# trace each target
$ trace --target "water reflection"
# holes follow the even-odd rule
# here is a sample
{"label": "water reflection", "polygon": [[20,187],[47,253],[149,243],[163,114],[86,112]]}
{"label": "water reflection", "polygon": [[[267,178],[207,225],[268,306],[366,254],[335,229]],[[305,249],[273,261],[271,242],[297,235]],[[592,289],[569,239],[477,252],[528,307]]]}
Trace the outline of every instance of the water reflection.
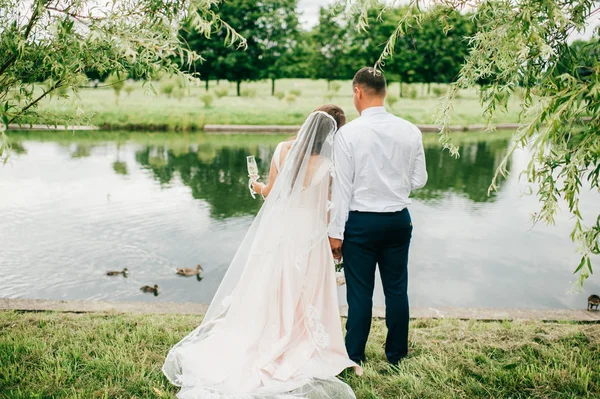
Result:
{"label": "water reflection", "polygon": [[[255,152],[258,166],[266,174],[270,161],[269,156],[274,151],[275,145],[261,145],[254,147],[217,146],[209,144],[173,149],[163,146],[147,146],[135,153],[136,161],[144,168],[152,173],[153,178],[163,186],[169,186],[177,175],[185,185],[190,187],[193,198],[204,200],[210,204],[212,217],[220,219],[244,215],[254,215],[260,208],[262,202],[249,200],[247,185],[246,156]],[[426,187],[413,193],[413,198],[424,200],[434,200],[442,198],[450,192],[463,196],[474,202],[491,202],[497,197],[495,192],[488,196],[488,188],[496,169],[500,163],[508,145],[508,138],[493,141],[469,143],[461,146],[461,155],[458,159],[452,158],[448,151],[442,151],[438,143],[430,143],[425,148],[429,178]],[[498,186],[502,189],[502,180]]]}
{"label": "water reflection", "polygon": [[11,149],[11,153],[18,155],[26,154],[27,152],[21,141],[12,141],[11,139],[10,143]]}
{"label": "water reflection", "polygon": [[76,144],[73,149],[71,153],[71,157],[74,158],[83,158],[88,157],[90,156],[92,147],[88,145],[84,144]]}
{"label": "water reflection", "polygon": [[[425,154],[427,163],[428,179],[427,185],[422,189],[415,191],[412,195],[414,199],[433,200],[443,198],[450,192],[464,196],[474,202],[493,202],[497,195],[496,191],[488,195],[488,190],[496,169],[499,165],[506,151],[508,144],[508,139],[478,142],[461,145],[460,157],[456,159],[451,156],[448,151],[442,151],[439,145],[430,145],[425,147]],[[500,191],[503,183],[501,180],[498,185]],[[509,172],[511,166],[509,161],[508,168]]]}
{"label": "water reflection", "polygon": [[117,160],[113,162],[112,166],[116,174],[124,176],[129,175],[127,163],[123,161],[121,161],[121,144],[117,142]]}
{"label": "water reflection", "polygon": [[[208,144],[196,147],[188,147],[186,151],[180,149],[176,152],[161,146],[148,146],[137,152],[135,157],[138,163],[148,170],[152,172],[154,178],[162,185],[169,185],[176,174],[186,186],[190,187],[192,196],[196,199],[204,200],[210,205],[211,217],[218,219],[223,219],[236,216],[257,214],[262,202],[249,199],[247,184],[246,157],[252,150],[246,147],[218,147]],[[257,153],[256,158],[260,170],[265,170],[270,162],[259,155],[262,153],[268,153],[275,148],[271,146],[262,147]]]}
{"label": "water reflection", "polygon": [[126,162],[118,161],[114,161],[112,165],[114,170],[116,174],[121,175],[128,175],[128,171],[127,164]]}
{"label": "water reflection", "polygon": [[[58,132],[51,134],[34,132],[11,134],[14,156],[9,165],[0,169],[0,263],[1,297],[25,297],[59,299],[93,299],[194,302],[209,303],[263,200],[252,200],[247,187],[246,155],[254,154],[262,174],[266,174],[272,152],[283,136],[208,136],[196,134],[127,134],[111,132],[78,133]],[[425,188],[414,192],[411,209],[415,230],[411,253],[411,300],[414,306],[585,307],[587,296],[600,290],[596,275],[589,280],[582,295],[567,295],[574,266],[579,258],[568,238],[572,223],[565,214],[552,228],[539,225],[532,230],[529,214],[540,207],[534,196],[523,196],[524,186],[514,173],[499,185],[499,192],[488,197],[487,188],[507,146],[510,134],[480,135],[469,133],[456,142],[461,146],[461,158],[454,159],[438,145],[436,136],[425,136],[429,182]],[[529,162],[528,154],[520,152],[514,155],[508,168],[518,172]],[[597,195],[582,192],[582,199],[593,216],[599,213]],[[177,268],[193,268],[201,262],[204,271],[195,278],[178,275]],[[121,271],[128,268],[128,278],[106,276],[106,271]],[[384,304],[380,285],[374,301],[377,306]],[[139,289],[158,285],[157,295]],[[18,271],[31,270],[36,279]]]}

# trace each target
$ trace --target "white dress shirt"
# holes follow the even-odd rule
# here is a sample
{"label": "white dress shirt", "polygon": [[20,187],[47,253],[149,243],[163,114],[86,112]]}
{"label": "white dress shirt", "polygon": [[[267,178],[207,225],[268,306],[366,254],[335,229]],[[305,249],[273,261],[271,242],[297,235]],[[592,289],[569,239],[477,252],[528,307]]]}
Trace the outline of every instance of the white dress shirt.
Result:
{"label": "white dress shirt", "polygon": [[421,188],[426,184],[427,176],[421,132],[414,124],[388,113],[383,106],[364,109],[360,117],[340,128],[335,137],[334,152],[335,175],[333,179],[331,219],[329,229],[329,237],[343,239],[346,222],[350,211],[373,212],[377,213],[401,211],[411,203],[409,197],[411,190]]}

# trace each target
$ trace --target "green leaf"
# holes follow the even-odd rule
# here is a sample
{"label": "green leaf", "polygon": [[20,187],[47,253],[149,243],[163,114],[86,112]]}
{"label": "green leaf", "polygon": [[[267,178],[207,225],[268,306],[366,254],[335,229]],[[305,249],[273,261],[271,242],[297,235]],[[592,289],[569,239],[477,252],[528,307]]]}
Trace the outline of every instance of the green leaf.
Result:
{"label": "green leaf", "polygon": [[580,263],[576,269],[573,274],[575,274],[577,273],[582,269],[586,262],[586,258],[584,257],[582,257]]}

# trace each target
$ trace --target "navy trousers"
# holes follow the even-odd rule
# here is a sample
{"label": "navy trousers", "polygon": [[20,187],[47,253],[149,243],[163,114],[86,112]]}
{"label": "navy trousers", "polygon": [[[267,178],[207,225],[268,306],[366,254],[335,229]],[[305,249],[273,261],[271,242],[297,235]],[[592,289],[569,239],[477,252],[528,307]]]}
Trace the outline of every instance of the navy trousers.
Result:
{"label": "navy trousers", "polygon": [[408,254],[412,231],[412,223],[408,209],[399,212],[382,213],[351,212],[345,228],[345,234],[342,248],[346,281],[348,309],[347,330],[345,342],[349,357],[356,362],[365,362],[365,348],[370,330],[372,318],[373,296],[376,266],[378,263],[385,296],[387,336],[385,350],[389,363],[396,364],[408,353],[409,300],[408,302]]}

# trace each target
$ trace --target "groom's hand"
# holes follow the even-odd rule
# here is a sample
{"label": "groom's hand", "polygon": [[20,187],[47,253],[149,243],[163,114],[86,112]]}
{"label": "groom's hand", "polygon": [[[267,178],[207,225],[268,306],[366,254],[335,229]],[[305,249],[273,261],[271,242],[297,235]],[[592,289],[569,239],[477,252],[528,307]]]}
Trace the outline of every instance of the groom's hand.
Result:
{"label": "groom's hand", "polygon": [[342,240],[329,237],[329,240],[334,259],[340,261],[342,257]]}

